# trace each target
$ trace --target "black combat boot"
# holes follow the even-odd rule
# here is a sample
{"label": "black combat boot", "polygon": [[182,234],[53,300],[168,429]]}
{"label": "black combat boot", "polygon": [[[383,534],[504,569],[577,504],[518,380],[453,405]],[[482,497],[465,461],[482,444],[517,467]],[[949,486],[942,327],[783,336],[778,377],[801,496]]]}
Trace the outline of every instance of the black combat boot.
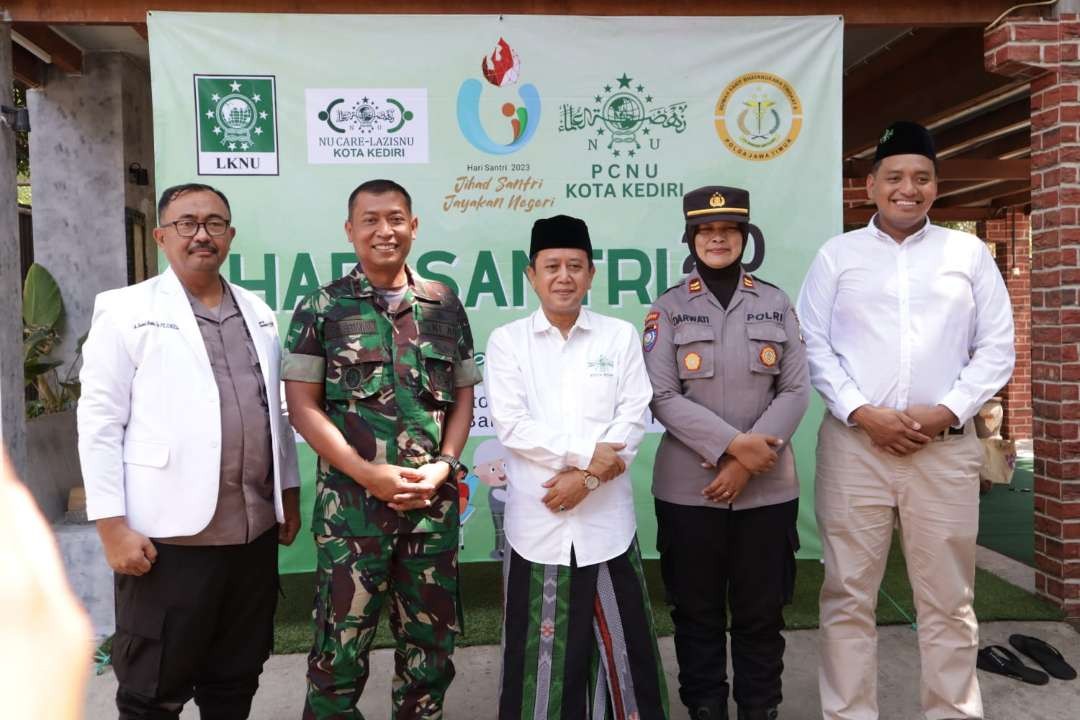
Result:
{"label": "black combat boot", "polygon": [[739,705],[738,712],[738,720],[775,720],[779,717],[778,708],[774,707],[770,708],[745,708]]}
{"label": "black combat boot", "polygon": [[691,720],[728,720],[727,702],[723,700],[715,700],[689,706],[689,716]]}

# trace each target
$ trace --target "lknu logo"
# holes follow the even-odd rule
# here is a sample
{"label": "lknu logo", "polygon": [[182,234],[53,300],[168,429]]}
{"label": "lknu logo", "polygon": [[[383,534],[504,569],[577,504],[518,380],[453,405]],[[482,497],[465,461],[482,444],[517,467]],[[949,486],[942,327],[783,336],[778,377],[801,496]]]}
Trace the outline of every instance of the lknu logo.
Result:
{"label": "lknu logo", "polygon": [[278,175],[278,157],[275,76],[226,76],[196,75],[194,79],[197,139],[198,175]]}

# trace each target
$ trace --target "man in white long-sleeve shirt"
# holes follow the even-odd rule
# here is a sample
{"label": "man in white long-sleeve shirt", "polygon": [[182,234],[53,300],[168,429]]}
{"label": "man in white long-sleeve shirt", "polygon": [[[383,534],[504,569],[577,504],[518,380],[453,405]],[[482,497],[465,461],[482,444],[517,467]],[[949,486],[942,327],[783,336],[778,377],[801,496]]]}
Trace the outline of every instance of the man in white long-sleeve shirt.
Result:
{"label": "man in white long-sleeve shirt", "polygon": [[821,591],[821,653],[820,686],[823,717],[829,720],[878,719],[875,606],[897,517],[918,617],[922,710],[928,720],[984,717],[975,668],[978,648],[977,625],[972,607],[978,516],[978,472],[984,456],[971,421],[982,405],[1009,380],[1014,363],[1012,311],[1004,282],[988,250],[976,236],[932,225],[926,216],[937,194],[936,156],[931,135],[916,123],[896,122],[884,131],[866,189],[878,212],[866,227],[832,238],[821,248],[806,278],[797,305],[806,341],[812,383],[829,408],[818,435],[816,510],[824,550],[825,578]]}
{"label": "man in white long-sleeve shirt", "polygon": [[499,439],[509,452],[505,527],[507,543],[502,682],[498,718],[667,718],[667,696],[638,549],[629,467],[644,433],[645,412],[652,395],[635,327],[626,322],[594,313],[581,306],[595,272],[588,229],[582,220],[561,215],[536,221],[532,233],[528,276],[541,303],[539,311],[492,331],[486,348],[485,383],[489,406]]}

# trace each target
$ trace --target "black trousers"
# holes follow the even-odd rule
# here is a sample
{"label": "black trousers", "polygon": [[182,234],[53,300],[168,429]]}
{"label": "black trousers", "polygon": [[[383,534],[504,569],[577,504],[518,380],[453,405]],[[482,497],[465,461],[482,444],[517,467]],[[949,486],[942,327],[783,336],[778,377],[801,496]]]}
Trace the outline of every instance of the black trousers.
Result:
{"label": "black trousers", "polygon": [[278,590],[277,555],[277,526],[246,545],[182,546],[155,543],[159,555],[151,571],[144,576],[115,575],[117,631],[112,646],[112,660],[119,684],[116,698],[120,720],[176,720],[184,704],[194,696],[202,720],[242,720],[248,717],[262,667],[272,648],[274,615]]}
{"label": "black trousers", "polygon": [[798,547],[796,524],[798,500],[759,508],[736,511],[705,507],[679,505],[655,500],[661,569],[675,630],[674,639],[679,668],[680,698],[688,708],[715,703],[726,704],[729,689],[726,670],[726,634],[729,614],[734,698],[745,709],[774,707],[780,703],[784,648],[782,607],[790,601],[794,585],[795,565],[794,554]]}

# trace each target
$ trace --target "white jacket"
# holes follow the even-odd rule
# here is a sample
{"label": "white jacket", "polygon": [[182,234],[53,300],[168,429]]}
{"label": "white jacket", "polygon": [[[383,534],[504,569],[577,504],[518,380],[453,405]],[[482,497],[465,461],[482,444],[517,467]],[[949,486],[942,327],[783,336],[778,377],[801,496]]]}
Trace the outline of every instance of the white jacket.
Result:
{"label": "white jacket", "polygon": [[[219,395],[205,346],[187,295],[172,269],[137,285],[104,292],[96,297],[91,329],[84,345],[78,420],[79,449],[89,520],[126,515],[128,526],[150,537],[191,536],[209,525],[217,504],[220,473],[221,433]],[[266,386],[274,461],[274,496],[277,519],[282,521],[281,489],[299,486],[295,441],[281,395],[279,341],[274,313],[260,298],[234,284],[229,286],[253,340]]]}

